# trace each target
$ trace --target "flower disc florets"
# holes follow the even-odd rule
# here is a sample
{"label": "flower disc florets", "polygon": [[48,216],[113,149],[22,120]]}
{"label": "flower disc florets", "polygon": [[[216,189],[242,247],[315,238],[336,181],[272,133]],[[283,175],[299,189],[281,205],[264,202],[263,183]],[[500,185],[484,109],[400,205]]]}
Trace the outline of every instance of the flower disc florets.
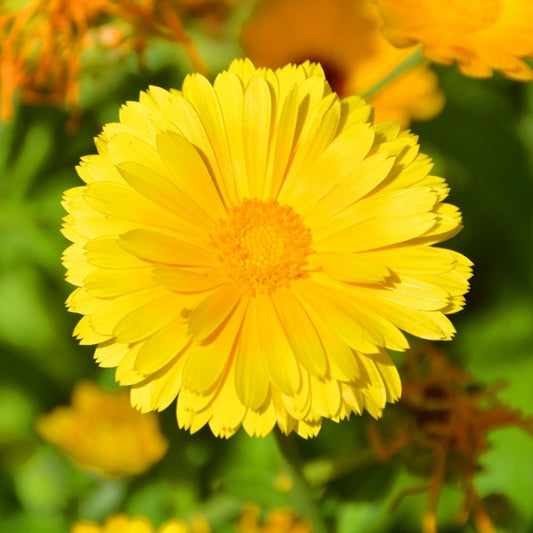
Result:
{"label": "flower disc florets", "polygon": [[231,208],[228,218],[220,222],[220,228],[212,235],[213,245],[217,252],[217,258],[231,281],[242,285],[250,295],[267,294],[281,287],[288,287],[291,281],[304,277],[303,267],[310,252],[311,235],[309,229],[305,227],[301,219],[290,206],[281,206],[274,200],[263,202],[256,199],[244,199],[241,205]]}

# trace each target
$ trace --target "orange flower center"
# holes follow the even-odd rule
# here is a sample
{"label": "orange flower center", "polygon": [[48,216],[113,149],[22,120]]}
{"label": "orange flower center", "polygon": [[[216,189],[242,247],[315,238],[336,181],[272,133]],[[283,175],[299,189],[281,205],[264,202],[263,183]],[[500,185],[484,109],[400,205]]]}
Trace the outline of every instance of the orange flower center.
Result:
{"label": "orange flower center", "polygon": [[447,5],[448,15],[451,22],[461,31],[473,31],[482,29],[496,21],[500,14],[501,10],[501,0],[471,0],[467,1],[461,0],[450,0]]}
{"label": "orange flower center", "polygon": [[244,199],[240,205],[232,208],[227,219],[221,222],[218,230],[211,235],[211,244],[217,251],[218,259],[231,281],[235,282],[247,289],[251,295],[271,293],[278,288],[288,286],[291,281],[301,278],[306,273],[301,269],[307,263],[307,256],[310,252],[311,232],[304,224],[300,216],[289,206],[281,206],[276,200],[262,201],[255,199]]}

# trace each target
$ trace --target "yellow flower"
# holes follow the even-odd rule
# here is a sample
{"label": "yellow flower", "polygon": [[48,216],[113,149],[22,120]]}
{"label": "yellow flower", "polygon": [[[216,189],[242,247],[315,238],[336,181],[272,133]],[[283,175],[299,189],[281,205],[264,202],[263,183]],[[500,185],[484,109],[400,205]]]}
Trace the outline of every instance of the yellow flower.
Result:
{"label": "yellow flower", "polygon": [[[379,12],[374,4],[366,0],[262,0],[243,27],[241,40],[247,54],[257,65],[277,68],[291,62],[299,62],[307,59],[320,62],[333,89],[341,96],[366,93],[382,80],[416,51],[417,47],[406,50],[400,50],[391,45],[381,34]],[[439,91],[437,75],[423,64],[410,69],[368,100],[375,109],[375,121],[396,120],[407,126],[412,119],[425,120],[432,118],[440,112],[444,103],[443,94]]]}
{"label": "yellow flower", "polygon": [[74,333],[84,344],[98,344],[94,357],[104,367],[116,367],[116,380],[131,387],[131,402],[142,411],[165,409],[177,396],[177,422],[193,433],[208,423],[215,436],[230,437],[242,425],[249,435],[267,435],[276,423],[283,432],[309,437],[318,434],[323,417],[338,421],[365,409],[378,418],[387,402],[399,399],[401,382],[386,349],[404,351],[409,345],[400,330],[428,339],[450,339],[455,331],[445,315],[462,309],[471,263],[458,253],[430,246],[454,235],[460,228],[460,215],[456,207],[442,202],[449,191],[444,179],[430,175],[432,161],[418,151],[417,138],[394,123],[370,124],[371,109],[359,96],[341,100],[331,91],[318,64],[290,65],[278,70],[256,69],[249,60],[236,60],[210,84],[201,74],[185,78],[182,91],[153,88],[121,109],[120,122],[107,125],[97,140],[99,154],[83,158],[77,172],[87,185],[66,191],[64,234],[74,243],[63,255],[69,281],[78,287],[67,300],[70,311],[84,314]]}
{"label": "yellow flower", "polygon": [[396,46],[410,46],[416,43],[422,43],[425,55],[433,61],[448,65],[457,60],[460,69],[465,75],[482,78],[491,76],[494,70],[500,71],[507,77],[523,81],[533,79],[533,71],[520,57],[533,57],[533,2],[521,0],[452,0],[445,2],[438,0],[422,0],[415,2],[408,0],[374,0],[380,9],[385,23],[385,35]]}
{"label": "yellow flower", "polygon": [[78,464],[106,476],[117,476],[129,474],[140,474],[162,458],[169,445],[159,429],[157,418],[152,414],[141,414],[130,406],[128,395],[122,392],[108,392],[89,382],[79,382],[72,393],[72,406],[55,408],[50,414],[41,416],[37,421],[37,432],[46,440],[65,452]]}
{"label": "yellow flower", "polygon": [[71,529],[71,533],[154,533],[154,527],[146,518],[141,516],[129,517],[123,514],[117,514],[108,518],[102,526],[94,522],[83,520],[75,523]]}
{"label": "yellow flower", "polygon": [[[130,516],[120,513],[107,518],[105,522],[101,525],[93,521],[81,520],[75,523],[71,528],[70,533],[155,533],[156,530],[150,521],[142,516]],[[206,520],[202,518],[196,518],[191,525],[180,519],[170,519],[163,524],[157,529],[157,533],[210,533],[211,529]]]}
{"label": "yellow flower", "polygon": [[[109,517],[102,525],[96,523],[88,520],[81,520],[75,523],[70,530],[70,533],[155,533],[156,530],[150,521],[143,516],[130,516],[120,513]],[[210,533],[211,529],[204,518],[200,521],[196,520],[196,525],[189,526],[186,522],[177,518],[173,518],[168,520],[157,529],[157,533]]]}
{"label": "yellow flower", "polygon": [[236,533],[312,533],[313,530],[311,524],[298,518],[292,510],[280,508],[272,511],[268,514],[263,522],[260,521],[260,508],[254,505],[247,505],[244,509],[236,524]]}

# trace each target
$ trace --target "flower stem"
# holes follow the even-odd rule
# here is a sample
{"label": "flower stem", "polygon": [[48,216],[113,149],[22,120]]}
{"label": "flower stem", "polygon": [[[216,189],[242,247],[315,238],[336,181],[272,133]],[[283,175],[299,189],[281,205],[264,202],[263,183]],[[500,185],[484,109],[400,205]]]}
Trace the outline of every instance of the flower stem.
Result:
{"label": "flower stem", "polygon": [[314,533],[327,533],[328,530],[316,501],[316,496],[302,474],[301,462],[296,451],[289,438],[283,434],[277,427],[274,432],[279,452],[283,459],[288,472],[292,478],[293,482],[292,489],[298,500],[299,506],[302,511],[312,524]]}
{"label": "flower stem", "polygon": [[425,60],[420,46],[415,51],[381,80],[368,90],[364,92],[361,96],[366,99],[373,97],[375,95],[385,87],[411,68],[420,64]]}

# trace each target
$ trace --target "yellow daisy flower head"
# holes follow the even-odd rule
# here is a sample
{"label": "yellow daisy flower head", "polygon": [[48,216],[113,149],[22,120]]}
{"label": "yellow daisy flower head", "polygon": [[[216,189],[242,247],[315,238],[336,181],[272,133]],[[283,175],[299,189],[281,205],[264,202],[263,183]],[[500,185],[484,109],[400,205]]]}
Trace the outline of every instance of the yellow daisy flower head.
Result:
{"label": "yellow daisy flower head", "polygon": [[324,417],[337,421],[366,409],[375,417],[400,396],[400,379],[386,349],[402,351],[409,346],[401,330],[427,339],[450,339],[455,331],[445,315],[462,309],[471,263],[459,253],[431,246],[456,234],[461,224],[458,208],[443,202],[448,192],[444,179],[430,175],[432,161],[418,151],[417,138],[394,123],[371,124],[371,108],[359,97],[340,98],[331,90],[319,64],[289,65],[277,70],[256,69],[250,61],[238,59],[212,83],[199,74],[186,76],[181,91],[153,87],[121,109],[120,123],[108,124],[96,141],[99,154],[83,158],[77,171],[86,184],[65,192],[65,234],[73,243],[64,254],[68,280],[78,287],[67,301],[70,310],[84,315],[74,331],[83,344],[97,344],[95,358],[103,367],[116,367],[116,380],[131,387],[131,402],[143,412],[164,409],[177,397],[177,425],[193,432],[208,424],[215,436],[230,437],[242,426],[249,435],[265,436],[277,424],[284,434],[294,431],[303,437],[317,435]]}
{"label": "yellow daisy flower head", "polygon": [[[252,14],[242,27],[241,38],[243,48],[255,64],[272,68],[278,68],[288,63],[309,60],[320,62],[333,89],[341,96],[366,93],[371,90],[388,75],[417,51],[417,46],[402,50],[394,47],[384,38],[380,30],[381,22],[378,8],[369,0],[263,0],[258,2]],[[376,121],[395,120],[407,127],[411,120],[427,120],[437,115],[444,105],[444,97],[438,86],[437,75],[426,65],[418,65],[405,72],[375,94],[370,96],[369,103],[373,105]]]}
{"label": "yellow daisy flower head", "polygon": [[395,45],[401,47],[422,43],[425,55],[433,61],[448,65],[456,60],[460,69],[465,75],[482,78],[491,76],[495,69],[511,79],[524,81],[533,79],[533,70],[520,58],[525,57],[533,57],[533,2],[521,0],[452,0],[445,2],[438,0],[420,0],[416,2],[408,0],[374,0],[380,10],[385,23],[384,31],[387,38]]}
{"label": "yellow daisy flower head", "polygon": [[151,466],[163,457],[168,447],[168,442],[160,431],[157,418],[153,413],[142,414],[131,407],[127,393],[107,391],[88,381],[84,381],[77,384],[72,394],[72,405],[54,409],[51,413],[42,416],[37,420],[36,428],[41,437],[63,451],[81,466],[95,471],[102,475],[110,477],[143,473]]}

